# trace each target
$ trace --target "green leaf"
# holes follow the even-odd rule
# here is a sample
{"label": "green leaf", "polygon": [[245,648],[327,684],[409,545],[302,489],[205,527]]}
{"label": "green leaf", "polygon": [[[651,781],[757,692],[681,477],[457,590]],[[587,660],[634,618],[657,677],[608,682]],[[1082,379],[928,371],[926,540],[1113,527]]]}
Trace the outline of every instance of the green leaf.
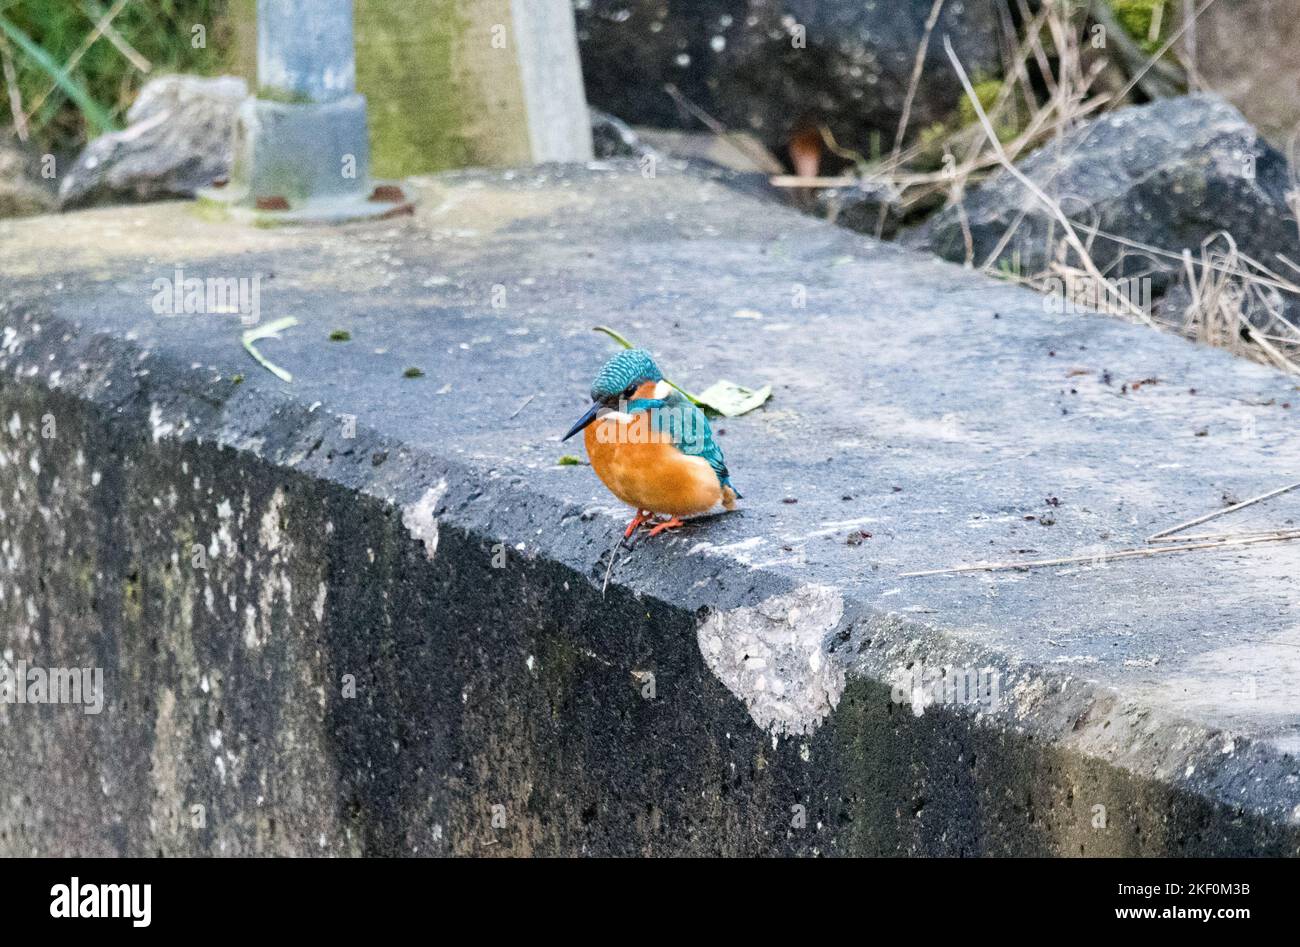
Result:
{"label": "green leaf", "polygon": [[242,333],[242,342],[244,347],[257,362],[277,377],[286,382],[292,382],[292,375],[287,371],[274,364],[264,357],[255,347],[253,343],[262,339],[271,338],[279,338],[279,332],[284,329],[290,328],[299,324],[297,319],[293,317],[286,317],[246,331]]}
{"label": "green leaf", "polygon": [[565,454],[561,456],[556,463],[561,466],[573,466],[582,465],[583,461],[577,456]]}
{"label": "green leaf", "polygon": [[747,388],[725,380],[721,380],[712,385],[698,396],[697,403],[703,407],[711,409],[724,416],[731,417],[739,416],[751,411],[765,403],[771,395],[771,385],[766,385],[756,390]]}
{"label": "green leaf", "polygon": [[84,87],[50,57],[48,53],[5,17],[0,16],[0,29],[29,57],[47,73],[55,82],[79,107],[90,125],[98,132],[117,131],[117,126],[108,112],[93,99]]}
{"label": "green leaf", "polygon": [[595,326],[592,331],[604,333],[612,338],[621,345],[624,349],[630,349],[635,347],[628,340],[611,328],[604,326]]}

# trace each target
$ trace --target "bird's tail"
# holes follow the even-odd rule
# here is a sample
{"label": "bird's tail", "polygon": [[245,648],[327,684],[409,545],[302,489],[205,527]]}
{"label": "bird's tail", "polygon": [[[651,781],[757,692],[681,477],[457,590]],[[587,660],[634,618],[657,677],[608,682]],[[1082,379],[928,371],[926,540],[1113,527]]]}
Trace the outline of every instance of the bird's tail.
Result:
{"label": "bird's tail", "polygon": [[723,504],[725,509],[730,510],[734,509],[736,499],[743,499],[743,495],[736,490],[728,477],[722,480],[723,490]]}

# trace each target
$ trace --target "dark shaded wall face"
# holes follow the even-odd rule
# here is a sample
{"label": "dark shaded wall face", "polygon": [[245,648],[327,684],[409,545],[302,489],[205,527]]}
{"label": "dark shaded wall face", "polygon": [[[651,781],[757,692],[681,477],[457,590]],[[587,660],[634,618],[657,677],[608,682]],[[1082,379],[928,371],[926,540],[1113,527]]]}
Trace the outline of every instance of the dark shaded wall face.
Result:
{"label": "dark shaded wall face", "polygon": [[[0,647],[43,667],[100,667],[106,700],[96,716],[71,707],[0,705],[0,855],[804,855],[1295,854],[1295,827],[1267,823],[1045,743],[1015,727],[970,724],[969,709],[937,707],[919,716],[892,699],[888,684],[854,675],[825,723],[810,734],[776,738],[759,726],[706,663],[696,637],[702,615],[616,584],[602,595],[603,556],[585,575],[545,557],[514,557],[504,571],[493,564],[498,537],[442,523],[433,559],[394,506],[346,485],[214,444],[150,436],[148,394],[108,408],[2,373],[0,417],[19,420],[0,442],[0,495],[7,499],[5,596],[0,602]],[[321,447],[347,478],[374,466],[361,441]],[[868,652],[877,634],[866,620],[837,638],[836,650]],[[1111,800],[1111,829],[1097,833],[1092,804]],[[44,352],[57,348],[68,324],[47,320]],[[96,342],[103,360],[135,359],[131,351]],[[42,439],[38,419],[57,418],[58,437]],[[196,560],[194,546],[216,550]]]}
{"label": "dark shaded wall face", "polygon": [[[842,0],[576,0],[575,8],[587,96],[591,104],[633,124],[700,129],[702,123],[682,111],[664,86],[674,85],[681,95],[729,128],[754,132],[770,149],[782,153],[792,137],[803,128],[826,123],[841,144],[867,155],[875,142],[892,143],[932,3],[928,0],[849,2]],[[947,3],[929,43],[924,78],[917,91],[909,126],[915,130],[950,116],[961,98],[961,87],[943,51],[943,36],[949,35],[969,74],[977,79],[1001,73],[1001,35],[1008,26],[996,0]]]}

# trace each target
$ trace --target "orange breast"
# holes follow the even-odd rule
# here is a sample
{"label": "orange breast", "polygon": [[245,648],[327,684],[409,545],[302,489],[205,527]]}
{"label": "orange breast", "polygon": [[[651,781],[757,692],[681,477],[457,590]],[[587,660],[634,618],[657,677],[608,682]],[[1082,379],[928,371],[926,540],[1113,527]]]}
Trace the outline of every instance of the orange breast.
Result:
{"label": "orange breast", "polygon": [[715,472],[703,458],[684,454],[665,438],[651,429],[649,413],[643,412],[632,416],[630,422],[616,415],[594,422],[585,429],[585,444],[593,469],[609,489],[622,501],[640,510],[680,516],[693,515],[707,511],[722,501],[722,489]]}

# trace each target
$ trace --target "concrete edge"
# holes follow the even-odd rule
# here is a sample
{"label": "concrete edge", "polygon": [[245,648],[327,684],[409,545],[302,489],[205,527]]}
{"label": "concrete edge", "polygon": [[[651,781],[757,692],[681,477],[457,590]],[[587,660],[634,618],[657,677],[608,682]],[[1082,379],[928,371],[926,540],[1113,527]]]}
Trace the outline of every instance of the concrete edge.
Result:
{"label": "concrete edge", "polygon": [[[1234,818],[1255,817],[1300,840],[1300,807],[1289,811],[1270,789],[1280,781],[1297,782],[1295,760],[1268,746],[1146,708],[1122,695],[1054,670],[1012,660],[953,635],[938,624],[880,610],[823,587],[793,584],[758,567],[745,566],[721,549],[657,559],[652,570],[633,568],[610,584],[696,616],[706,663],[775,741],[814,731],[832,715],[847,680],[859,677],[893,689],[899,669],[914,663],[991,668],[1002,675],[1004,700],[998,710],[944,707],[969,726],[1001,729],[1121,770],[1139,779],[1204,799]],[[439,523],[523,548],[528,558],[548,557],[600,586],[607,560],[603,554],[593,561],[575,556],[573,536],[559,537],[554,501],[528,490],[523,476],[483,471],[384,437],[358,423],[355,440],[342,440],[338,418],[322,408],[310,408],[261,381],[240,383],[141,349],[135,344],[24,309],[0,312],[0,370],[17,381],[88,401],[149,433],[154,442],[169,438],[215,444],[367,495],[398,509],[412,538],[436,549]],[[763,624],[794,627],[802,649],[784,657],[827,659],[816,666],[785,661],[782,675],[793,700],[772,703],[747,679],[708,657],[706,634],[762,634]],[[568,504],[557,517],[590,548],[607,549],[616,525],[607,515]],[[182,381],[166,389],[150,382],[158,376]],[[269,439],[284,444],[269,455],[260,452]],[[260,371],[250,360],[248,375]]]}

